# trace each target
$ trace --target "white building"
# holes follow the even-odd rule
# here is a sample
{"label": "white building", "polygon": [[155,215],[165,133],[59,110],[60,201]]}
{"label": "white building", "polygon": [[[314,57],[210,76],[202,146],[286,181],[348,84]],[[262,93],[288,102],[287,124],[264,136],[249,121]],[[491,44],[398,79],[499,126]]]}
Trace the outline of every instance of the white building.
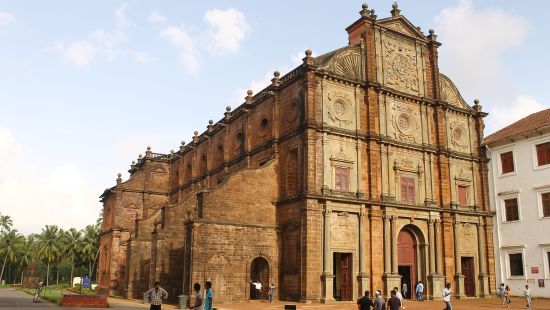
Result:
{"label": "white building", "polygon": [[490,202],[492,210],[496,212],[494,234],[496,283],[504,283],[509,285],[514,295],[521,295],[525,284],[529,284],[533,296],[550,298],[550,108],[524,118],[496,132],[485,139],[490,160],[489,169]]}

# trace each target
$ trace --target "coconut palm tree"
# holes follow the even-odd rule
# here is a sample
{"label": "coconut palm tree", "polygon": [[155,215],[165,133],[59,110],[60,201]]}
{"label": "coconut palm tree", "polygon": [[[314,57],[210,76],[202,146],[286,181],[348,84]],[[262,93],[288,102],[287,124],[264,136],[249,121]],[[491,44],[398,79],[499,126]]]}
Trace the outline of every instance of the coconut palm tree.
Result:
{"label": "coconut palm tree", "polygon": [[19,267],[21,271],[21,276],[20,281],[22,285],[23,282],[23,276],[25,268],[33,261],[35,256],[36,238],[34,234],[30,234],[26,239],[20,250],[18,261]]}
{"label": "coconut palm tree", "polygon": [[88,263],[89,267],[88,270],[88,274],[91,279],[96,260],[99,253],[99,230],[98,225],[87,225],[83,231],[83,237],[81,245],[80,251],[83,257]]}
{"label": "coconut palm tree", "polygon": [[6,233],[11,230],[11,229],[13,225],[13,221],[9,215],[2,215],[0,212],[0,234],[2,234]]}
{"label": "coconut palm tree", "polygon": [[82,240],[82,233],[74,228],[70,228],[69,230],[65,232],[65,239],[64,237],[65,245],[65,249],[64,254],[65,258],[71,262],[71,268],[70,279],[71,287],[73,284],[73,278],[75,261],[78,256],[80,252]]}
{"label": "coconut palm tree", "polygon": [[40,260],[44,261],[47,265],[46,285],[49,285],[50,264],[57,261],[57,259],[61,253],[61,244],[59,236],[59,228],[55,225],[46,225],[42,230],[41,234],[38,237],[38,250],[37,255]]}
{"label": "coconut palm tree", "polygon": [[18,233],[17,230],[9,230],[4,233],[0,238],[0,257],[4,258],[3,260],[2,269],[0,273],[0,284],[4,273],[4,269],[7,263],[13,263],[17,261],[17,254],[20,250],[21,246],[25,243],[25,237]]}

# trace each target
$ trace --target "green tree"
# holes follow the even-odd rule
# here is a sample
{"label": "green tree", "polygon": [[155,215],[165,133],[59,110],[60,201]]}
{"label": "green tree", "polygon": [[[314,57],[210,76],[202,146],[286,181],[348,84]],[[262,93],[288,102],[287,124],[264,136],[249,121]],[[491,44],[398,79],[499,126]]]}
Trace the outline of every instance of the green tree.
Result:
{"label": "green tree", "polygon": [[21,276],[20,281],[22,285],[23,282],[23,276],[25,268],[33,261],[35,256],[36,238],[35,234],[30,234],[26,239],[20,250],[18,261],[19,267],[21,272]]}
{"label": "green tree", "polygon": [[98,225],[87,225],[83,231],[83,237],[81,245],[81,252],[83,259],[87,261],[89,266],[88,270],[88,274],[91,280],[97,258],[99,254],[99,237],[100,231]]}
{"label": "green tree", "polygon": [[65,244],[64,249],[65,247],[64,255],[67,260],[71,262],[70,281],[71,287],[73,284],[73,277],[74,273],[75,261],[80,253],[82,241],[82,233],[75,228],[71,228],[65,232],[65,236],[64,240]]}
{"label": "green tree", "polygon": [[46,225],[42,230],[42,231],[38,238],[38,250],[37,254],[38,258],[47,264],[46,285],[49,285],[50,265],[52,262],[56,262],[61,253],[61,249],[62,245],[59,236],[59,228],[55,225]]}
{"label": "green tree", "polygon": [[4,234],[10,231],[13,225],[13,221],[9,215],[2,215],[0,212],[0,234]]}
{"label": "green tree", "polygon": [[3,260],[2,269],[0,273],[0,284],[3,277],[5,267],[7,263],[15,263],[17,260],[17,254],[20,250],[25,241],[25,238],[15,230],[10,230],[4,232],[0,239],[0,257],[4,258]]}

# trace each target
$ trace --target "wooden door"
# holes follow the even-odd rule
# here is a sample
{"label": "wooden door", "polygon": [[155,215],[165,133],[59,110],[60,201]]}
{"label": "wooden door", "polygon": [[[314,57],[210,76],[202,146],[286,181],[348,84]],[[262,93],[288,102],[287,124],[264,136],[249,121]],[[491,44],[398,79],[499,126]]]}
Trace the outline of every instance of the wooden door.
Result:
{"label": "wooden door", "polygon": [[352,300],[352,262],[350,253],[342,253],[340,257],[341,257],[340,263],[341,281],[341,301],[348,301]]}
{"label": "wooden door", "polygon": [[471,297],[475,296],[475,280],[474,273],[475,275],[474,266],[474,261],[473,257],[462,257],[461,259],[462,273],[465,277],[464,279],[464,283],[465,295]]}

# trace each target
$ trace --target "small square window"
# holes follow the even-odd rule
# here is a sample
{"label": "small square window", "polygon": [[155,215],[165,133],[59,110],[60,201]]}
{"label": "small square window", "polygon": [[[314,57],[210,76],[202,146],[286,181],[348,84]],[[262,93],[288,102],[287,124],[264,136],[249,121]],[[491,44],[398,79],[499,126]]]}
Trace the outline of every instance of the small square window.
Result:
{"label": "small square window", "polygon": [[544,217],[550,217],[550,192],[545,192],[547,193],[541,193],[542,215]]}
{"label": "small square window", "polygon": [[511,199],[506,199],[504,200],[505,214],[505,220],[506,222],[517,221],[519,220],[518,199],[516,198],[509,198]]}
{"label": "small square window", "polygon": [[510,275],[513,276],[523,276],[524,274],[523,262],[522,253],[515,253],[513,254],[509,254],[510,271]]}
{"label": "small square window", "polygon": [[537,160],[538,166],[541,166],[550,164],[550,142],[540,144],[536,145]]}
{"label": "small square window", "polygon": [[349,173],[350,169],[346,167],[335,167],[335,189],[339,191],[349,191]]}
{"label": "small square window", "polygon": [[410,177],[401,177],[401,202],[407,204],[416,204],[415,187],[415,179]]}
{"label": "small square window", "polygon": [[514,166],[513,153],[514,152],[511,151],[500,154],[501,164],[501,173],[504,174],[512,172],[514,172]]}
{"label": "small square window", "polygon": [[467,186],[459,185],[458,188],[458,203],[463,206],[468,205],[468,188]]}

